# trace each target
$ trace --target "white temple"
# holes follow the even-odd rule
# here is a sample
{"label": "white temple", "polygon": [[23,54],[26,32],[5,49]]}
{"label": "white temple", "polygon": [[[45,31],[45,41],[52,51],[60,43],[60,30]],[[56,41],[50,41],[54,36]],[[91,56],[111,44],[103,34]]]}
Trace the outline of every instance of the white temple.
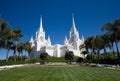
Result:
{"label": "white temple", "polygon": [[32,36],[30,41],[32,44],[32,48],[33,48],[30,58],[32,58],[39,57],[42,52],[46,52],[51,56],[57,57],[61,57],[64,56],[67,51],[73,51],[74,55],[77,56],[85,58],[84,57],[83,53],[82,55],[81,52],[82,50],[79,49],[79,46],[84,43],[84,39],[83,35],[81,40],[79,37],[79,34],[76,28],[75,24],[74,17],[72,17],[72,27],[70,33],[70,37],[68,40],[66,36],[64,40],[64,45],[57,44],[53,45],[51,45],[51,41],[49,35],[47,40],[46,38],[45,40],[45,31],[43,30],[42,19],[41,17],[40,20],[40,26],[36,33],[36,38],[34,41]]}

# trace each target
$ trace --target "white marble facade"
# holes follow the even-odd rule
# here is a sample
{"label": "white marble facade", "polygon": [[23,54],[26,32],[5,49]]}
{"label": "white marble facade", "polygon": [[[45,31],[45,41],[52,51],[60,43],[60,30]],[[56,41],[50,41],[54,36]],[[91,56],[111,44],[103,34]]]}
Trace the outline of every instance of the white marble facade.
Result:
{"label": "white marble facade", "polygon": [[84,37],[82,36],[81,40],[79,37],[79,33],[76,28],[75,24],[74,17],[72,17],[72,27],[70,32],[70,36],[68,40],[66,36],[64,40],[64,45],[59,44],[51,45],[51,41],[49,35],[47,40],[46,38],[45,40],[45,31],[43,30],[42,19],[41,17],[40,20],[40,26],[36,33],[36,37],[34,40],[32,36],[30,41],[32,44],[32,46],[33,50],[29,57],[32,58],[39,57],[40,53],[45,52],[46,52],[51,56],[57,57],[61,57],[64,56],[67,51],[73,51],[73,52],[75,56],[84,57],[83,53],[82,55],[80,50],[79,47],[80,45],[84,43]]}

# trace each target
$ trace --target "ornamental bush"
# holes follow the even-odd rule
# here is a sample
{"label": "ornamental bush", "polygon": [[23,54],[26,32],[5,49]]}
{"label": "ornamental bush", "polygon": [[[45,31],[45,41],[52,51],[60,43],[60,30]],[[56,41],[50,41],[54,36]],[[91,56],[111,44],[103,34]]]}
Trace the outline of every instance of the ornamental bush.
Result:
{"label": "ornamental bush", "polygon": [[45,61],[48,60],[49,60],[50,56],[49,57],[48,53],[44,52],[40,54],[40,59],[42,60],[42,64],[45,64]]}

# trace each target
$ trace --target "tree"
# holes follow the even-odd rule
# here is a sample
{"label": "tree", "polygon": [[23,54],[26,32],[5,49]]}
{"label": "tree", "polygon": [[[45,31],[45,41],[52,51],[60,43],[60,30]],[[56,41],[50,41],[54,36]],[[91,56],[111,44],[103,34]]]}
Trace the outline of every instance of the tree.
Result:
{"label": "tree", "polygon": [[87,37],[85,40],[83,45],[81,46],[84,47],[84,45],[86,50],[88,53],[88,49],[92,49],[91,40],[93,39],[93,35],[92,37]]}
{"label": "tree", "polygon": [[8,53],[11,48],[11,47],[13,44],[12,40],[14,39],[12,39],[14,35],[13,30],[12,28],[6,28],[3,30],[2,37],[3,35],[2,40],[4,40],[5,41],[4,46],[4,47],[7,51],[6,52],[6,63],[8,60]]}
{"label": "tree", "polygon": [[104,26],[103,24],[102,31],[105,30],[109,33],[111,33],[112,36],[113,34],[113,39],[115,39],[115,41],[114,41],[116,46],[117,52],[117,57],[119,57],[120,55],[119,54],[118,43],[120,39],[120,19],[117,19],[114,23],[110,23],[110,22],[105,24]]}
{"label": "tree", "polygon": [[7,50],[6,53],[6,63],[8,60],[8,53],[10,49],[14,49],[15,62],[16,60],[16,55],[17,47],[17,43],[19,40],[23,35],[24,34],[22,34],[20,29],[11,29],[13,28],[9,27],[9,24],[1,18],[0,19],[0,48],[5,48]]}
{"label": "tree", "polygon": [[44,65],[46,63],[44,62],[50,58],[48,54],[49,53],[44,52],[40,54],[40,58],[43,62]]}
{"label": "tree", "polygon": [[32,50],[33,50],[31,46],[32,44],[29,42],[23,42],[24,50],[28,52],[28,57],[30,57]]}
{"label": "tree", "polygon": [[[112,47],[113,49],[113,42],[114,42],[112,38],[112,35],[111,35],[107,33],[106,33],[102,35],[101,36],[102,40],[103,38],[103,44],[104,54],[105,60],[108,56],[106,49],[107,48],[109,47],[110,49]],[[114,49],[113,50],[114,52]]]}
{"label": "tree", "polygon": [[109,33],[108,36],[108,40],[110,44],[110,47],[113,51],[113,55],[116,56],[115,52],[114,43],[115,40],[113,34]]}
{"label": "tree", "polygon": [[73,59],[74,59],[74,55],[73,51],[69,51],[65,53],[65,60],[68,60],[70,63],[70,65]]}
{"label": "tree", "polygon": [[5,45],[5,41],[4,40],[0,40],[0,49],[6,46],[3,45]]}
{"label": "tree", "polygon": [[88,52],[88,47],[86,47],[86,43],[85,45],[84,43],[80,45],[79,48],[81,52],[82,55],[83,53],[85,59],[85,56]]}
{"label": "tree", "polygon": [[21,62],[22,60],[24,47],[24,43],[19,43],[18,46],[17,50],[19,54],[17,55],[20,56],[21,54]]}
{"label": "tree", "polygon": [[16,29],[12,30],[14,31],[14,37],[13,38],[15,42],[14,53],[14,59],[16,63],[16,55],[18,40],[19,42],[20,38],[24,36],[21,32],[21,29]]}
{"label": "tree", "polygon": [[103,49],[104,49],[104,40],[103,40],[101,35],[97,35],[95,38],[94,42],[95,48],[95,50],[97,50],[98,59],[98,63],[99,63],[100,55],[100,50]]}
{"label": "tree", "polygon": [[86,59],[85,54],[86,56],[88,52],[85,50],[80,53],[84,55],[84,59],[85,57]]}
{"label": "tree", "polygon": [[8,23],[1,18],[0,19],[0,48],[4,48],[5,44],[5,40],[2,38],[4,37],[3,34],[6,27],[7,27]]}
{"label": "tree", "polygon": [[1,18],[0,19],[0,38],[1,36],[3,31],[6,27],[8,24],[8,23]]}

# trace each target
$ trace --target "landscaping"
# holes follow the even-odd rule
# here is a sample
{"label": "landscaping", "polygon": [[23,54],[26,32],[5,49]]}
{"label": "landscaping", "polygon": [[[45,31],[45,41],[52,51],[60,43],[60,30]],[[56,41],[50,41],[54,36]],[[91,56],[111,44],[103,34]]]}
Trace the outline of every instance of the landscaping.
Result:
{"label": "landscaping", "polygon": [[52,66],[40,65],[35,65],[35,64],[31,66],[25,66],[18,68],[7,69],[5,70],[0,71],[0,81],[119,81],[120,79],[120,70],[114,70],[103,68],[96,67],[92,67],[76,65],[73,66],[73,65],[56,66]]}

